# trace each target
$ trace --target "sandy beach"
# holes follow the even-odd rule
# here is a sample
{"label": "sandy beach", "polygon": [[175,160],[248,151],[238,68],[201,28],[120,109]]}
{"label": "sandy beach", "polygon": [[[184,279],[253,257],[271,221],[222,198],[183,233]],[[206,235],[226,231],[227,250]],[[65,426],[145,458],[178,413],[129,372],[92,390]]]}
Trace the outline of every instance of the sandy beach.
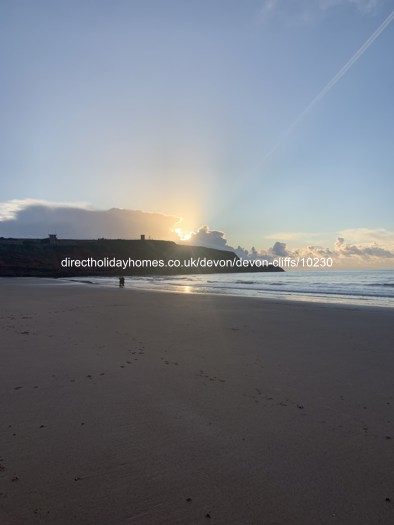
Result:
{"label": "sandy beach", "polygon": [[394,310],[374,309],[227,297],[147,292],[85,285],[63,285],[51,280],[0,279],[0,524],[5,525],[173,525],[177,524],[256,525],[394,524]]}

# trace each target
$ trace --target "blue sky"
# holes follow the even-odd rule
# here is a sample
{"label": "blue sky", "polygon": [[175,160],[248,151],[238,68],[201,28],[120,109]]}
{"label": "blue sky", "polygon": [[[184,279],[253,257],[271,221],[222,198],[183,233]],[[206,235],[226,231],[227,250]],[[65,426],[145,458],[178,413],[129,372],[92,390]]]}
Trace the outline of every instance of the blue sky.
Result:
{"label": "blue sky", "polygon": [[[333,250],[337,237],[360,249],[375,246],[394,254],[393,174],[394,93],[394,23],[390,23],[327,94],[310,109],[286,137],[286,132],[316,96],[393,11],[392,0],[162,0],[31,2],[2,1],[0,8],[1,113],[0,198],[4,211],[18,201],[20,209],[34,202],[81,204],[96,210],[122,208],[182,217],[185,233],[206,225],[214,232],[223,232],[230,245],[266,251],[276,242],[286,243],[288,250],[303,250],[314,245]],[[392,267],[392,256],[372,262]]]}

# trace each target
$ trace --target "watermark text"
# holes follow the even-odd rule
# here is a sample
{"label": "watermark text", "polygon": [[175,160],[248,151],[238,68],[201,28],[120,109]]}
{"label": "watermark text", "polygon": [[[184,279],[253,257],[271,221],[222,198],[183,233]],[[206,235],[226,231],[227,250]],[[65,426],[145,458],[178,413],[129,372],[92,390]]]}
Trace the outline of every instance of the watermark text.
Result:
{"label": "watermark text", "polygon": [[218,259],[212,259],[205,257],[192,257],[185,259],[171,259],[167,260],[159,259],[135,259],[131,258],[125,259],[106,257],[100,259],[96,259],[91,257],[83,259],[74,259],[66,256],[60,263],[62,268],[89,268],[94,269],[115,268],[122,270],[146,268],[154,268],[205,269],[225,268],[234,269],[241,268],[245,270],[248,268],[252,270],[256,268],[273,267],[279,267],[285,269],[313,269],[332,268],[334,264],[333,258],[329,257],[278,257],[270,261],[266,259],[259,258],[251,259],[234,258]]}

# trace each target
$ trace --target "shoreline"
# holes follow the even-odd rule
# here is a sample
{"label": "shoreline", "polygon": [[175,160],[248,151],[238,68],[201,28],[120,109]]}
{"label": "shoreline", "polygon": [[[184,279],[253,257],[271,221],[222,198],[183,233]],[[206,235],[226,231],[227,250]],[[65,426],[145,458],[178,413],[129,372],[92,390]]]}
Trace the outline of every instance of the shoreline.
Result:
{"label": "shoreline", "polygon": [[[166,293],[178,295],[208,296],[219,297],[227,297],[267,301],[276,304],[308,304],[323,307],[341,307],[353,309],[356,308],[381,311],[394,309],[394,304],[362,304],[359,302],[352,302],[317,299],[313,299],[305,295],[301,299],[299,294],[297,298],[287,297],[275,297],[275,291],[270,295],[261,294],[260,296],[228,292],[202,292],[197,290],[184,291],[173,289],[160,288],[127,286],[127,283],[123,291],[155,293]],[[54,285],[65,286],[75,284],[75,286],[96,286],[101,289],[114,290],[118,288],[116,284],[117,277],[114,277],[114,286],[111,286],[88,280],[74,278],[60,277],[0,277],[0,283],[9,281],[18,282],[22,285],[28,284],[37,286]],[[129,278],[128,283],[133,278]]]}

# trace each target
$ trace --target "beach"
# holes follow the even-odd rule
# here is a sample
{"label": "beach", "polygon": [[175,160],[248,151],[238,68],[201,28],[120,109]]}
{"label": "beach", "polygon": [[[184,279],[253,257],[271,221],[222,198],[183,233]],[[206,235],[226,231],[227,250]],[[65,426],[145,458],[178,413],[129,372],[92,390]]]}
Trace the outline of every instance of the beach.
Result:
{"label": "beach", "polygon": [[122,525],[229,524],[248,525],[385,524],[394,523],[394,310],[390,308],[368,308],[209,295],[162,293],[79,284],[64,285],[52,280],[0,279],[0,524],[5,525]]}

